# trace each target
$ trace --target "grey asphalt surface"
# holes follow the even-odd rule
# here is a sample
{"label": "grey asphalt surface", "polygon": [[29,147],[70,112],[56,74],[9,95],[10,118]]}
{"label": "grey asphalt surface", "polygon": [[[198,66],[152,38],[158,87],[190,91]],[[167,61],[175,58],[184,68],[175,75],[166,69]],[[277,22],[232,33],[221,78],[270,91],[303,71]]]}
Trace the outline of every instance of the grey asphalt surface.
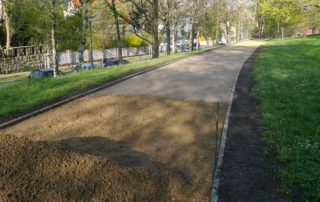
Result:
{"label": "grey asphalt surface", "polygon": [[218,49],[199,55],[193,56],[158,69],[133,78],[116,85],[90,95],[84,99],[92,98],[109,94],[147,94],[172,98],[199,100],[210,102],[228,102],[230,94],[238,72],[241,68],[243,64],[247,59],[256,49],[260,43],[259,41],[251,41],[233,46],[225,47]]}

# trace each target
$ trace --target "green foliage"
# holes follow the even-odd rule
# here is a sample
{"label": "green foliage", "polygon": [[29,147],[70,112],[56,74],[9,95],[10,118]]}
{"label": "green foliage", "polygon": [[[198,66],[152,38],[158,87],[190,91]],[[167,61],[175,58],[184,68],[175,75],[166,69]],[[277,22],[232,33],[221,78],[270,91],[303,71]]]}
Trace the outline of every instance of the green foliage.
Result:
{"label": "green foliage", "polygon": [[315,37],[297,38],[270,41],[258,58],[255,73],[257,84],[254,91],[255,96],[261,104],[262,119],[260,123],[261,132],[264,140],[269,146],[271,151],[275,152],[277,160],[282,164],[276,170],[277,174],[286,190],[297,186],[302,188],[305,198],[309,201],[320,201],[320,109],[319,105],[320,95],[320,70],[319,66],[320,62],[319,54],[320,50],[320,35]]}
{"label": "green foliage", "polygon": [[[88,15],[92,17],[92,22],[93,44],[93,48],[95,49],[99,49],[112,48],[116,46],[116,41],[114,23],[114,19],[113,15],[111,11],[105,2],[105,0],[98,0],[93,2],[90,6],[88,11]],[[86,48],[89,48],[89,32],[87,32],[86,37]]]}
{"label": "green foliage", "polygon": [[266,30],[273,28],[277,28],[278,20],[280,20],[280,26],[284,27],[289,26],[309,25],[310,26],[320,26],[320,13],[319,15],[320,7],[320,2],[317,0],[280,0],[276,1],[270,0],[253,0],[258,3],[258,7],[257,12],[258,16],[264,16],[266,19]]}
{"label": "green foliage", "polygon": [[[134,34],[130,34],[129,36],[124,38],[123,41],[123,46],[126,47],[137,47],[147,46],[151,45],[149,44],[145,41],[138,37]],[[150,40],[150,35],[146,34],[145,34],[143,35],[142,36],[148,39],[149,38]]]}
{"label": "green foliage", "polygon": [[23,1],[15,1],[11,4],[10,13],[10,23],[12,30],[12,46],[29,45],[39,44],[43,43],[47,43],[50,39],[48,37],[50,33],[50,17],[48,14],[49,12],[48,3],[39,2],[38,0],[27,0]]}
{"label": "green foliage", "polygon": [[[10,5],[10,23],[12,34],[12,39],[11,46],[21,46],[30,45],[47,44],[51,43],[51,29],[50,10],[50,6],[49,2],[38,0],[28,0],[20,1],[14,0]],[[63,13],[66,9],[64,0],[61,0],[57,6],[56,14],[57,34],[56,32],[57,47],[60,52],[67,49],[76,50],[78,49],[79,38],[81,23],[81,16],[78,12],[74,16],[65,18]],[[1,35],[2,41],[5,37],[5,35]]]}
{"label": "green foliage", "polygon": [[77,51],[78,49],[80,35],[81,31],[82,21],[81,14],[80,12],[76,12],[74,16],[64,17],[63,12],[65,11],[65,7],[59,7],[56,12],[56,20],[57,26],[56,37],[57,47],[58,51],[62,51],[69,50]]}

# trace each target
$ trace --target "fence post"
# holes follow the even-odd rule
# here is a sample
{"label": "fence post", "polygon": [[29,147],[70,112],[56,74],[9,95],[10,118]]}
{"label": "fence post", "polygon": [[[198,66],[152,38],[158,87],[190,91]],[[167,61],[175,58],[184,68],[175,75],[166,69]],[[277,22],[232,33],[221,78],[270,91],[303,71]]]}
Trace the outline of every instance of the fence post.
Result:
{"label": "fence post", "polygon": [[116,54],[115,53],[117,59],[118,57],[118,48],[115,48]]}
{"label": "fence post", "polygon": [[308,36],[307,35],[307,27],[305,27],[304,30],[304,37]]}
{"label": "fence post", "polygon": [[72,65],[73,61],[72,63],[72,54],[71,50],[67,50],[68,56],[68,60],[69,58],[68,63],[69,63],[68,66]]}

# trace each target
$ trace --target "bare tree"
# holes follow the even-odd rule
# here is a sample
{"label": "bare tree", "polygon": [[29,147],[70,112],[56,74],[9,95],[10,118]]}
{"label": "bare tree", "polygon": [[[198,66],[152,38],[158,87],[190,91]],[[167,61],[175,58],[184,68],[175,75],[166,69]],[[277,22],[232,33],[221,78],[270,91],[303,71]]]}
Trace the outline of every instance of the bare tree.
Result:
{"label": "bare tree", "polygon": [[160,11],[161,15],[161,19],[164,25],[166,38],[167,48],[166,47],[167,55],[170,55],[171,51],[171,46],[170,48],[171,42],[171,27],[173,19],[173,12],[176,1],[174,0],[165,0],[161,3],[161,7]]}
{"label": "bare tree", "polygon": [[184,4],[179,1],[173,1],[172,14],[171,18],[172,30],[172,41],[173,47],[172,52],[175,53],[177,52],[178,30],[179,31],[186,22],[186,15],[185,17],[186,8]]}
{"label": "bare tree", "polygon": [[8,0],[2,0],[2,6],[5,23],[6,33],[6,52],[8,55],[9,48],[10,50],[11,38],[11,34],[10,23],[9,8],[9,4]]}
{"label": "bare tree", "polygon": [[116,27],[117,37],[118,56],[118,59],[121,63],[122,61],[122,47],[121,36],[119,22],[119,14],[116,8],[115,1],[116,0],[112,0],[111,5],[109,1],[110,0],[105,0],[105,1],[109,8],[112,12],[114,17]]}
{"label": "bare tree", "polygon": [[52,50],[52,63],[53,67],[54,77],[57,77],[58,75],[58,61],[56,49],[56,40],[55,36],[56,32],[56,0],[51,0],[51,6],[50,10],[51,16],[51,32]]}
{"label": "bare tree", "polygon": [[[146,41],[152,45],[152,58],[159,58],[159,35],[158,31],[159,23],[159,0],[148,0],[144,1],[140,0],[123,0],[122,2],[126,4],[128,8],[128,15],[119,14],[119,16],[127,22],[132,26],[133,32],[136,36]],[[152,40],[150,40],[140,34],[142,30],[152,36]]]}
{"label": "bare tree", "polygon": [[200,0],[192,0],[188,2],[189,18],[190,29],[189,36],[189,47],[190,51],[194,51],[195,48],[194,45],[195,34],[198,39],[199,35],[199,26],[201,19],[201,14]]}
{"label": "bare tree", "polygon": [[82,32],[80,36],[79,43],[79,53],[78,57],[81,68],[82,70],[84,67],[84,58],[85,40],[85,31],[87,27],[87,11],[88,13],[87,6],[88,0],[82,0],[80,2],[82,6]]}

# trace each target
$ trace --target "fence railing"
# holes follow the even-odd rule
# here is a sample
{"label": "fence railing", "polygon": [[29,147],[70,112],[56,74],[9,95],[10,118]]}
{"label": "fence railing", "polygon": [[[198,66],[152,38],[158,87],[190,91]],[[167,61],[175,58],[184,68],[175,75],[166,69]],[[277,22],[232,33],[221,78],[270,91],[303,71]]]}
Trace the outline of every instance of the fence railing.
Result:
{"label": "fence railing", "polygon": [[318,34],[320,33],[318,28],[307,26],[290,26],[288,27],[281,27],[278,29],[276,28],[267,30],[264,34],[264,38],[272,38],[270,39],[279,38],[292,37],[307,36],[311,35]]}
{"label": "fence railing", "polygon": [[[79,53],[77,52],[65,51],[67,52],[62,52],[58,53],[58,57],[59,65],[62,65],[75,64],[79,62],[78,57]],[[151,47],[134,47],[132,48],[122,48],[122,56],[125,57],[131,57],[143,55],[147,55],[151,54]],[[104,59],[102,58],[117,58],[118,56],[118,51],[117,47],[112,49],[98,50],[93,50],[93,60],[95,61],[99,61]],[[84,54],[84,60],[85,62],[89,62],[89,58],[90,51],[85,49]]]}

